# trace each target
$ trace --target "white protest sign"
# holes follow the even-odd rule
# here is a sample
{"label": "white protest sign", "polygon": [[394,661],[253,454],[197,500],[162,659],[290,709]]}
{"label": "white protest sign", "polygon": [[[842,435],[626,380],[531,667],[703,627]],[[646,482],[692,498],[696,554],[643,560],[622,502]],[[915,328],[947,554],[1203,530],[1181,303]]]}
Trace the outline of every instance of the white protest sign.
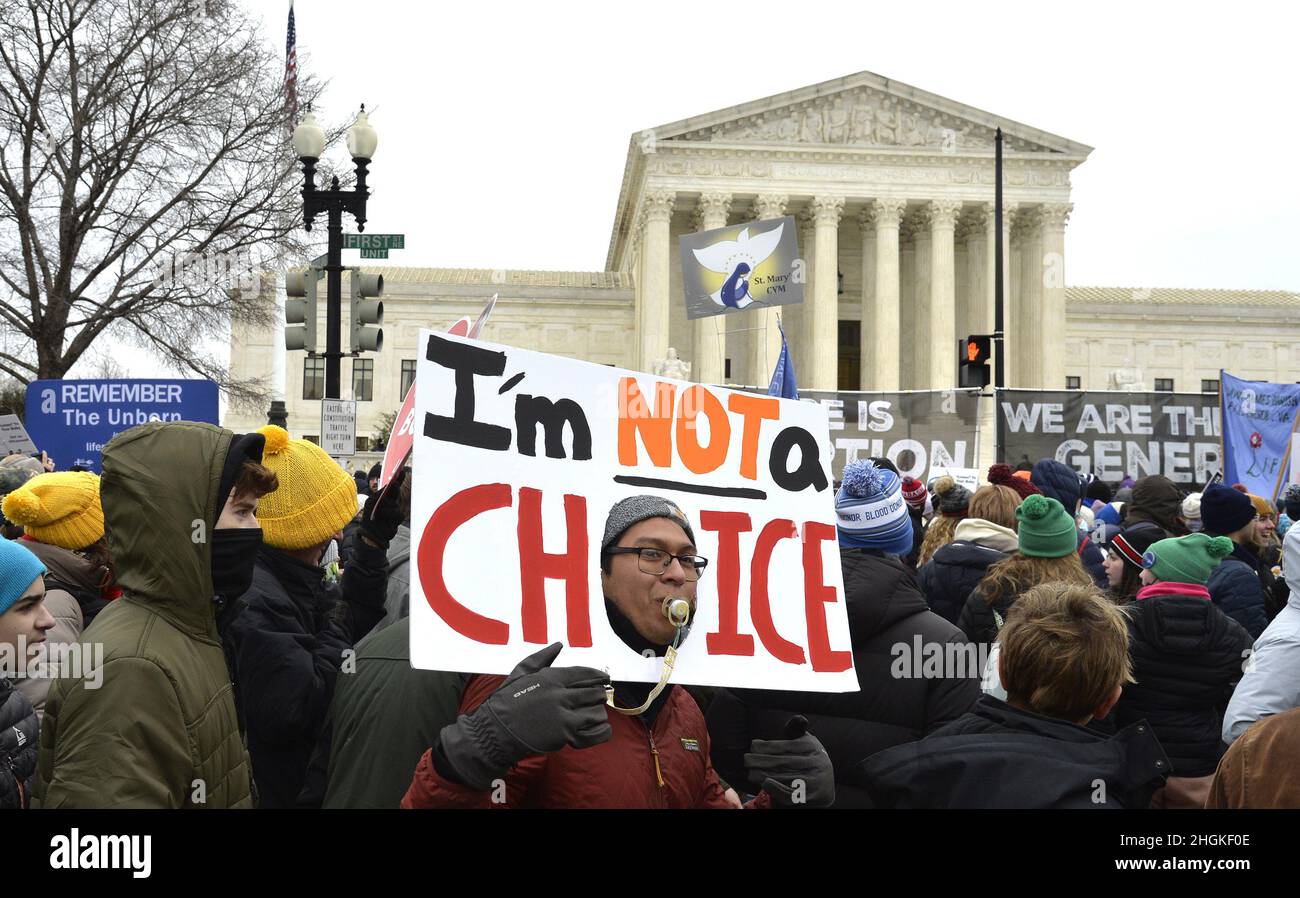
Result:
{"label": "white protest sign", "polygon": [[16,414],[0,415],[0,458],[12,454],[18,454],[29,455],[37,451],[37,447]]}
{"label": "white protest sign", "polygon": [[956,483],[973,493],[980,488],[980,470],[976,468],[964,468],[942,467],[935,466],[931,468],[927,483],[931,483],[936,479],[946,475],[952,477]]}
{"label": "white protest sign", "polygon": [[356,405],[354,400],[325,399],[321,400],[321,424],[320,445],[330,457],[350,457],[355,455]]}
{"label": "white protest sign", "polygon": [[1300,434],[1293,434],[1291,438],[1290,469],[1290,477],[1288,483],[1291,484],[1300,483]]}
{"label": "white protest sign", "polygon": [[505,674],[540,647],[559,640],[567,645],[557,663],[607,669],[614,680],[655,682],[663,659],[643,657],[620,640],[609,623],[602,587],[600,547],[609,508],[630,495],[652,494],[674,501],[693,526],[697,553],[710,561],[695,588],[696,615],[677,657],[671,682],[833,692],[857,690],[835,526],[827,413],[820,405],[727,390],[421,330],[418,353],[412,511],[411,660],[416,668]]}

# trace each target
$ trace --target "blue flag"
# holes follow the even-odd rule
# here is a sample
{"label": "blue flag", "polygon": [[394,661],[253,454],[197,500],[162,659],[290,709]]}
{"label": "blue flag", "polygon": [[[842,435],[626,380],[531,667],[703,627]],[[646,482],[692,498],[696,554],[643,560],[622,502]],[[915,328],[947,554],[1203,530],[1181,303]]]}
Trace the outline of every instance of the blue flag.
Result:
{"label": "blue flag", "polygon": [[778,328],[781,332],[782,348],[769,387],[769,395],[790,399],[799,399],[795,378],[795,374],[786,339],[783,331],[778,321]]}
{"label": "blue flag", "polygon": [[1224,451],[1224,479],[1227,484],[1242,483],[1254,494],[1272,500],[1280,493],[1288,475],[1291,440],[1297,424],[1297,410],[1300,406],[1300,384],[1278,384],[1267,382],[1242,380],[1221,371],[1222,434]]}

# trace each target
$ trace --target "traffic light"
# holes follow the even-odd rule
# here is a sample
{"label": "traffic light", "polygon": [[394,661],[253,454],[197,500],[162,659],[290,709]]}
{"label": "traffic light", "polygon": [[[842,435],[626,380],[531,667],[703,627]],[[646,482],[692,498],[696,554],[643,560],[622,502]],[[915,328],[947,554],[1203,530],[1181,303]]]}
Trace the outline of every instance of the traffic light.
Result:
{"label": "traffic light", "polygon": [[285,345],[288,350],[305,350],[312,354],[316,351],[317,317],[317,301],[316,297],[317,271],[308,267],[307,269],[286,272],[286,297],[285,310]]}
{"label": "traffic light", "polygon": [[352,353],[381,351],[384,334],[379,326],[383,319],[383,303],[375,298],[383,294],[383,275],[363,273],[359,268],[350,268],[350,315],[351,337],[350,348]]}
{"label": "traffic light", "polygon": [[984,388],[990,383],[990,371],[989,367],[991,339],[989,335],[972,335],[959,342],[959,384],[961,388]]}

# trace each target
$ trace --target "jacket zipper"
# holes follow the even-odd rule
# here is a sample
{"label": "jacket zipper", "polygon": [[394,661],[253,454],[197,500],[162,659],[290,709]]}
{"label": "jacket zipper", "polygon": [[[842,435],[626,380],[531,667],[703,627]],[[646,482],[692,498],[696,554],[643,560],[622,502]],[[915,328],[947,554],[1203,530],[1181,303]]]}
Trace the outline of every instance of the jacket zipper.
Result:
{"label": "jacket zipper", "polygon": [[661,789],[665,787],[665,782],[663,778],[659,758],[659,754],[652,732],[648,730],[649,744],[654,763],[658,785]]}

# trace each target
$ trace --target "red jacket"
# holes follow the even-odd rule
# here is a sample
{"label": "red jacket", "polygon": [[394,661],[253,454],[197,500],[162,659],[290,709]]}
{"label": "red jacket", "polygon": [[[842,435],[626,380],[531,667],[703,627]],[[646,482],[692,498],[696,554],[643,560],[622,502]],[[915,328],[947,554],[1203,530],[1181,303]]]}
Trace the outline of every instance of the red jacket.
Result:
{"label": "red jacket", "polygon": [[[728,808],[722,785],[711,762],[709,735],[697,703],[684,689],[669,686],[670,696],[660,711],[650,732],[641,719],[607,710],[613,733],[610,741],[582,750],[566,747],[555,753],[529,755],[506,773],[503,790],[477,791],[442,777],[433,766],[430,749],[421,758],[401,807],[415,808]],[[472,713],[505,679],[500,676],[476,675],[469,682],[461,699],[460,713]],[[769,807],[769,796],[761,791],[748,807]]]}

